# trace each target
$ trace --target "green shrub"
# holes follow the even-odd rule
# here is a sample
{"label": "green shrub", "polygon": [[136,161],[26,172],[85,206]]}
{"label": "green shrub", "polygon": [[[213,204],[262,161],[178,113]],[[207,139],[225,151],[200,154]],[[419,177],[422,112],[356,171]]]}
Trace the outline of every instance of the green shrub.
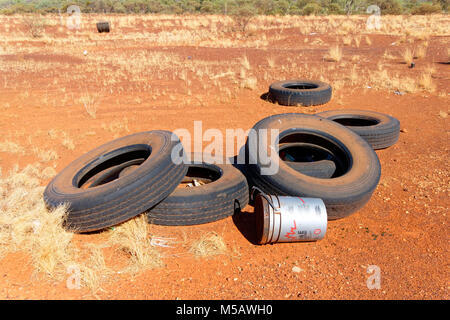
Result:
{"label": "green shrub", "polygon": [[240,31],[245,32],[248,25],[252,19],[256,14],[255,10],[252,4],[251,0],[236,0],[234,4],[231,9],[230,13],[237,27]]}
{"label": "green shrub", "polygon": [[321,6],[316,3],[309,3],[303,7],[302,13],[305,15],[316,15],[321,13],[322,11],[322,10]]}
{"label": "green shrub", "polygon": [[45,20],[41,17],[37,15],[33,14],[31,15],[27,15],[23,17],[23,21],[26,27],[29,34],[34,38],[38,38],[42,36],[44,31],[45,25]]}
{"label": "green shrub", "polygon": [[421,3],[420,5],[412,9],[411,12],[414,15],[425,15],[430,14],[443,12],[442,11],[440,4],[436,3],[437,4],[427,3]]}
{"label": "green shrub", "polygon": [[201,13],[220,14],[227,13],[236,16],[233,12],[239,7],[244,6],[243,11],[250,11],[254,14],[269,15],[277,15],[293,14],[297,15],[326,14],[350,14],[365,13],[368,6],[373,4],[379,6],[382,14],[400,14],[406,12],[410,12],[414,14],[424,14],[437,13],[442,10],[447,11],[449,0],[430,0],[426,3],[421,4],[422,0],[0,0],[0,14],[49,13],[65,12],[67,7],[73,4],[78,5],[83,13],[93,13],[97,12],[116,13],[169,13],[173,14],[190,13]]}
{"label": "green shrub", "polygon": [[338,15],[343,14],[345,13],[343,9],[343,8],[340,7],[339,4],[335,3],[332,3],[328,5],[328,9],[327,13],[333,15]]}
{"label": "green shrub", "polygon": [[401,3],[397,0],[376,0],[378,1],[374,1],[374,4],[378,5],[381,10],[381,14],[385,14],[396,15],[402,14],[403,10]]}

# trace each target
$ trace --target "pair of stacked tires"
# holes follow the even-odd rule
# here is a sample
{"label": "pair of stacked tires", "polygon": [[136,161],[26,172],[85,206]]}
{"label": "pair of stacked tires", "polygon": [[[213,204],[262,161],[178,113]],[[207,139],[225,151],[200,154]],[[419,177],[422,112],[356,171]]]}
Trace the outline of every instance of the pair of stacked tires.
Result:
{"label": "pair of stacked tires", "polygon": [[[44,199],[48,207],[52,209],[66,204],[68,213],[65,223],[65,227],[75,232],[87,232],[96,231],[122,223],[146,211],[150,223],[169,225],[194,225],[218,220],[233,214],[236,208],[246,206],[248,202],[248,190],[247,181],[240,171],[229,165],[215,164],[203,157],[203,162],[188,164],[172,160],[172,153],[181,146],[180,142],[170,131],[150,131],[130,135],[110,142],[90,151],[71,163],[64,169],[49,183],[44,192]],[[195,177],[200,172],[203,179],[210,183],[192,188],[177,188],[191,170]],[[179,155],[184,156],[182,146]]]}
{"label": "pair of stacked tires", "polygon": [[[294,114],[283,114],[271,116],[258,122],[253,128],[257,132],[268,132],[273,129],[278,131],[277,139],[264,138],[253,144],[258,146],[258,150],[251,150],[248,141],[246,147],[246,152],[249,156],[247,165],[244,172],[248,178],[250,186],[255,186],[268,194],[287,196],[296,196],[316,198],[322,198],[327,208],[328,216],[330,220],[346,217],[363,207],[369,200],[379,181],[381,173],[381,166],[374,149],[381,149],[389,147],[397,141],[399,136],[399,123],[397,119],[377,112],[356,110],[344,110],[323,112],[316,115]],[[296,162],[295,156],[290,159],[285,157],[285,153],[294,154],[291,149],[303,154],[308,153],[307,147],[313,155],[319,151],[327,154],[328,158],[319,158],[319,161],[309,162]],[[274,174],[263,174],[274,163],[278,163],[278,171]]]}

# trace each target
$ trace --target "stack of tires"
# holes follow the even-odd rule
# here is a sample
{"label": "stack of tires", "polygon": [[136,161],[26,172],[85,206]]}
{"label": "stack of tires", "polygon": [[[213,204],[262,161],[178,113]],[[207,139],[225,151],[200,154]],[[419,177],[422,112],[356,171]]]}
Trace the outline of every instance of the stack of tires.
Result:
{"label": "stack of tires", "polygon": [[[210,222],[225,218],[247,205],[249,195],[247,181],[240,171],[229,164],[217,164],[203,155],[201,162],[185,164],[173,161],[172,154],[181,144],[170,131],[151,131],[133,134],[110,142],[90,151],[74,161],[65,168],[49,183],[44,192],[44,200],[49,208],[53,209],[61,205],[66,205],[68,210],[65,226],[75,232],[89,232],[99,230],[119,224],[147,211],[149,223],[165,225],[192,225]],[[179,188],[184,181],[195,178],[202,182],[200,186],[189,188]],[[184,152],[181,147],[181,157]],[[197,159],[194,154],[193,159]]]}
{"label": "stack of tires", "polygon": [[[253,128],[257,132],[268,132],[275,129],[279,132],[277,139],[259,138],[257,150],[251,151],[248,142],[245,149],[248,156],[248,164],[240,168],[247,177],[250,187],[256,186],[267,194],[287,196],[296,196],[322,199],[327,207],[328,216],[330,220],[346,217],[363,207],[369,200],[379,181],[381,173],[380,162],[374,150],[388,147],[398,141],[399,131],[399,121],[387,115],[369,111],[345,110],[320,113],[316,115],[308,115],[295,113],[274,115],[258,122]],[[264,174],[264,169],[278,162],[278,171],[274,174]]]}

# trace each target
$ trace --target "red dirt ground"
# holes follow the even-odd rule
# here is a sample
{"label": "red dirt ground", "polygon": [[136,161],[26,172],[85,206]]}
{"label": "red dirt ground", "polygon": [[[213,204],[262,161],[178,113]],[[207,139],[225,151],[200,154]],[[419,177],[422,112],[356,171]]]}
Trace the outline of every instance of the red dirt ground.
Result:
{"label": "red dirt ground", "polygon": [[[254,232],[245,222],[252,221],[253,208],[247,205],[241,218],[229,218],[211,224],[189,227],[151,226],[152,234],[180,239],[183,232],[191,239],[197,239],[207,231],[215,231],[223,237],[229,249],[229,254],[204,258],[196,258],[183,252],[182,248],[163,248],[165,266],[133,275],[119,274],[109,278],[95,294],[86,289],[69,290],[65,283],[34,275],[29,257],[20,252],[8,254],[0,263],[0,299],[326,299],[449,299],[448,251],[449,163],[449,111],[450,65],[438,63],[444,61],[443,49],[450,37],[430,37],[426,59],[416,60],[417,68],[411,69],[395,60],[384,66],[398,72],[401,77],[419,77],[427,64],[437,69],[433,77],[436,88],[435,92],[420,91],[397,96],[391,89],[375,89],[360,85],[345,85],[334,93],[332,100],[325,105],[309,108],[279,106],[260,99],[272,81],[295,77],[293,71],[268,70],[266,57],[275,56],[279,69],[287,58],[301,55],[303,76],[307,67],[325,73],[332,62],[322,60],[329,47],[310,47],[292,36],[278,46],[274,43],[265,50],[253,48],[223,48],[141,45],[145,50],[176,54],[196,60],[233,63],[245,54],[252,65],[251,73],[258,78],[258,88],[233,90],[229,100],[220,102],[223,87],[232,87],[228,80],[203,90],[202,84],[192,80],[193,103],[186,106],[186,96],[176,93],[169,98],[171,89],[184,87],[183,80],[147,78],[153,89],[169,90],[154,100],[153,93],[123,83],[120,95],[110,94],[99,102],[95,120],[88,115],[81,104],[69,103],[62,107],[58,106],[59,99],[76,92],[80,87],[61,74],[58,86],[63,83],[67,91],[54,93],[53,102],[44,102],[44,87],[58,75],[42,73],[32,79],[27,71],[1,74],[0,80],[7,79],[8,85],[0,86],[0,106],[9,103],[9,107],[2,107],[0,118],[0,136],[30,149],[34,146],[55,150],[59,158],[49,163],[58,171],[83,153],[118,136],[140,131],[185,128],[192,130],[194,121],[203,120],[203,129],[251,128],[258,120],[270,115],[288,112],[304,112],[309,113],[346,108],[371,110],[387,113],[400,120],[402,131],[398,143],[390,148],[376,152],[382,165],[381,181],[369,203],[358,212],[345,219],[329,222],[325,239],[314,243],[291,243],[259,246],[252,243]],[[378,59],[396,38],[386,35],[372,35],[372,46],[344,47],[344,59],[348,64],[326,77],[332,86],[353,64],[346,55],[360,54],[363,58],[359,64],[362,69],[376,70]],[[47,55],[45,45],[38,41],[30,45],[44,51],[20,55],[0,53],[0,62],[12,61],[53,62],[72,65],[84,64],[81,54]],[[31,151],[23,155],[0,152],[0,164],[4,174],[16,163],[21,167],[39,160]],[[366,284],[368,265],[378,265],[381,271],[381,288],[369,290]],[[59,140],[49,139],[47,132],[52,129],[65,132],[75,142],[75,150],[67,150]],[[129,131],[110,132],[103,127],[125,117]],[[75,235],[75,242],[102,241],[104,234]],[[108,54],[100,44],[89,48],[89,54]],[[116,51],[123,53],[134,49],[115,40]],[[103,90],[102,84],[89,84],[91,90]],[[294,265],[302,269],[298,274],[292,271]],[[28,96],[22,96],[26,81]],[[266,80],[262,77],[267,70],[270,74]],[[138,95],[141,103],[133,100]],[[321,38],[328,44],[326,35]]]}

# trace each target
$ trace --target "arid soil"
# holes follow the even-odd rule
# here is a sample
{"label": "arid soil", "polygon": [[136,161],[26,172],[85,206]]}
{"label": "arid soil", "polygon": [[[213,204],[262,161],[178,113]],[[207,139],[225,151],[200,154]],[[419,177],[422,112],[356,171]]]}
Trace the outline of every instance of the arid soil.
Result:
{"label": "arid soil", "polygon": [[[184,128],[193,131],[194,121],[202,121],[203,129],[249,129],[259,120],[270,115],[289,112],[309,113],[346,108],[372,110],[389,114],[400,120],[402,129],[398,143],[387,149],[377,151],[382,167],[381,181],[368,204],[358,212],[344,219],[329,222],[326,237],[320,242],[255,245],[253,207],[247,206],[241,214],[214,223],[189,227],[150,226],[150,235],[171,238],[170,247],[154,247],[161,253],[163,265],[133,273],[119,272],[102,276],[101,283],[95,291],[85,287],[69,289],[65,278],[55,278],[36,271],[28,253],[18,250],[7,253],[0,261],[0,299],[449,299],[449,234],[448,221],[450,170],[449,130],[450,80],[448,16],[383,17],[384,29],[370,32],[365,29],[365,17],[279,18],[257,18],[246,33],[234,30],[231,19],[216,16],[84,17],[82,29],[77,32],[60,25],[59,17],[45,17],[47,23],[40,38],[32,38],[18,16],[0,17],[0,166],[3,177],[17,164],[20,168],[37,163],[58,171],[85,152],[114,138],[140,131]],[[321,79],[333,85],[333,96],[329,104],[313,107],[283,107],[261,99],[272,81],[293,78]],[[208,232],[216,232],[226,244],[226,251],[204,257],[194,255],[189,246]],[[79,246],[88,243],[100,244],[108,238],[104,232],[74,236],[72,241]],[[379,289],[368,289],[368,266],[379,266],[381,283]],[[123,264],[127,257],[105,248],[104,253],[107,265]],[[113,21],[111,34],[97,34],[95,21],[108,18]],[[404,53],[408,48],[415,54],[425,47],[426,55],[414,58],[415,68],[409,68]],[[333,58],[329,49],[335,45],[342,50],[342,57]],[[44,187],[50,178],[41,181]]]}

